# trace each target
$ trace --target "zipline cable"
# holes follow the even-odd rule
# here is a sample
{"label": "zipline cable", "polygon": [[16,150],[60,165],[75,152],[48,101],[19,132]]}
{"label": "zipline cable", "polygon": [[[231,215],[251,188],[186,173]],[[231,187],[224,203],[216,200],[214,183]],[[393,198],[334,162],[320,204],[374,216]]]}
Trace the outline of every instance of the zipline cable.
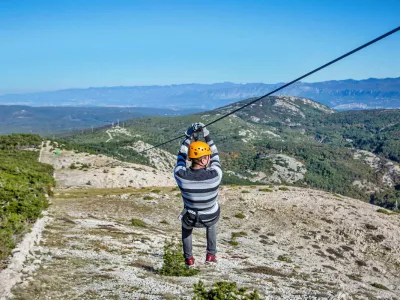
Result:
{"label": "zipline cable", "polygon": [[[368,42],[327,63],[299,77],[266,94],[257,98],[254,100],[228,113],[205,125],[205,127],[213,124],[251,105],[291,85],[296,82],[301,80],[329,66],[371,45],[395,33],[400,30],[400,26]],[[161,146],[173,141],[180,139],[186,135],[182,135],[177,137],[156,145],[144,150],[143,150],[138,153],[142,153]]]}

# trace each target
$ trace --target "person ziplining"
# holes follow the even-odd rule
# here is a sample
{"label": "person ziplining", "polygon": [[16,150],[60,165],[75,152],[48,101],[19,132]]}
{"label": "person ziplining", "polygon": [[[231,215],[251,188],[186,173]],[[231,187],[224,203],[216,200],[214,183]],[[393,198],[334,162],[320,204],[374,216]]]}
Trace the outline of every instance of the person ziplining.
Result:
{"label": "person ziplining", "polygon": [[[181,191],[184,208],[179,217],[182,224],[182,239],[185,262],[188,267],[192,267],[195,262],[192,251],[192,232],[194,228],[206,228],[207,240],[207,246],[206,263],[215,263],[217,250],[216,245],[216,223],[218,222],[220,214],[220,208],[218,204],[218,189],[222,179],[222,171],[217,149],[209,135],[209,131],[205,127],[215,123],[293,84],[361,50],[395,33],[400,30],[400,26],[354,49],[307,73],[287,83],[272,91],[249,102],[244,105],[233,110],[206,124],[200,123],[192,124],[187,130],[184,135],[173,138],[164,142],[143,150],[138,153],[142,153],[161,146],[181,138],[185,137],[179,152],[177,160],[177,164],[174,170],[174,175],[177,183]],[[199,133],[202,132],[206,142],[198,141]],[[186,162],[188,157],[192,164],[191,167],[186,167]],[[195,142],[191,143],[192,138]]]}
{"label": "person ziplining", "polygon": [[[178,153],[177,160],[177,164],[174,170],[174,175],[178,186],[181,192],[184,208],[179,217],[182,227],[182,239],[185,262],[186,266],[193,267],[195,262],[192,251],[192,233],[194,228],[206,228],[207,249],[205,263],[216,263],[217,244],[216,243],[216,225],[219,219],[220,213],[220,208],[218,202],[218,189],[222,179],[222,171],[217,148],[211,138],[207,129],[203,123],[195,123],[190,126],[185,133],[185,138]],[[199,133],[202,133],[206,142],[198,141]],[[187,168],[186,164],[188,157],[191,162],[191,166]]]}

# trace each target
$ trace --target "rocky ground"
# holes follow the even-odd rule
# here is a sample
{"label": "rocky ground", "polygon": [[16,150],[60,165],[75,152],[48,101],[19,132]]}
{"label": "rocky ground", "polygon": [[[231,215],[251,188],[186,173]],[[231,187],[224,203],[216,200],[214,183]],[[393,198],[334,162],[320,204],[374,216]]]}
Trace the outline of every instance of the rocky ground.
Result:
{"label": "rocky ground", "polygon": [[[13,289],[14,299],[180,299],[190,299],[193,284],[201,280],[208,284],[220,280],[230,280],[259,291],[264,299],[398,299],[400,295],[400,238],[398,234],[400,227],[399,215],[388,215],[378,212],[376,207],[351,199],[318,191],[288,187],[273,187],[267,191],[265,187],[254,186],[250,187],[221,187],[222,217],[218,227],[219,263],[213,268],[202,268],[205,252],[205,235],[203,230],[196,230],[194,238],[195,257],[201,269],[200,275],[188,278],[159,276],[155,271],[162,266],[163,245],[166,238],[179,236],[179,222],[176,218],[182,208],[179,193],[174,187],[146,188],[57,190],[48,214],[49,220],[45,228],[41,242],[32,249],[23,271],[23,280]],[[131,224],[131,218],[139,219],[145,222],[145,227],[136,227]],[[240,232],[239,237],[232,238],[232,234]]]}
{"label": "rocky ground", "polygon": [[[138,182],[147,181],[146,185],[136,185],[125,181],[119,185],[114,183],[99,188],[106,180],[90,185],[83,184],[85,174],[108,174],[101,171],[119,163],[109,158],[92,156],[82,153],[62,152],[57,156],[49,151],[43,150],[40,158],[56,166],[56,176],[59,186],[51,200],[51,205],[38,227],[34,227],[28,245],[21,244],[15,251],[12,260],[13,270],[5,269],[0,275],[0,299],[7,299],[5,291],[17,283],[11,291],[14,299],[190,299],[193,295],[193,284],[201,280],[208,285],[220,280],[233,281],[240,286],[256,289],[263,299],[400,299],[400,216],[354,199],[315,190],[281,186],[223,186],[220,191],[221,217],[218,227],[218,264],[212,267],[205,267],[205,231],[200,229],[194,231],[194,254],[201,273],[194,277],[171,277],[158,275],[157,270],[162,266],[163,244],[171,238],[179,239],[180,225],[177,217],[182,208],[180,194],[169,174],[143,166],[130,164],[136,172]],[[82,162],[91,164],[87,171],[79,170],[83,174],[68,185],[64,181],[75,176],[77,170],[64,167]],[[19,265],[23,270],[15,274]],[[156,179],[160,182],[150,186]]]}
{"label": "rocky ground", "polygon": [[[124,162],[102,155],[95,155],[79,152],[55,149],[48,144],[41,152],[41,162],[50,164],[54,166],[55,172],[54,176],[57,182],[57,188],[75,188],[79,187],[83,188],[87,187],[98,188],[132,187],[165,186],[174,186],[175,182],[171,167],[168,171],[157,169],[142,165]],[[58,154],[54,154],[57,150]]]}

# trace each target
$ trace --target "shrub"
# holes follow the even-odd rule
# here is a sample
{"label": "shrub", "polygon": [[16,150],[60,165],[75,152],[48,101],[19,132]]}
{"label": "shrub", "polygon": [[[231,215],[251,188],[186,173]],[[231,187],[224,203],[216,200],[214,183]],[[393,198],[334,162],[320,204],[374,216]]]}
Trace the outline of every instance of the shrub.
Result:
{"label": "shrub", "polygon": [[228,243],[233,246],[238,246],[239,244],[239,243],[236,239],[237,237],[241,237],[249,235],[246,233],[248,232],[241,231],[243,232],[232,232],[231,235],[231,239]]}
{"label": "shrub", "polygon": [[241,237],[248,236],[247,232],[241,231],[243,232],[232,232],[231,236],[232,238],[233,239],[239,237]]}
{"label": "shrub", "polygon": [[248,292],[246,288],[238,288],[235,282],[226,282],[220,281],[215,283],[207,290],[204,285],[202,281],[199,281],[198,284],[194,284],[194,295],[193,300],[227,300],[234,299],[253,300],[257,300],[261,299],[257,291]]}
{"label": "shrub", "polygon": [[272,192],[274,191],[268,188],[262,188],[258,190],[261,192]]}
{"label": "shrub", "polygon": [[78,167],[74,164],[76,163],[72,163],[69,168],[72,169],[77,169]]}
{"label": "shrub", "polygon": [[146,196],[143,197],[144,200],[153,200],[154,198],[154,197],[146,195]]}
{"label": "shrub", "polygon": [[162,268],[157,271],[159,275],[170,276],[192,276],[197,275],[200,271],[194,268],[187,268],[185,264],[184,258],[182,252],[182,242],[176,243],[172,237],[170,241],[166,240],[164,245],[163,264]]}
{"label": "shrub", "polygon": [[146,223],[143,221],[139,219],[133,218],[131,220],[131,225],[135,226],[136,227],[146,227]]}
{"label": "shrub", "polygon": [[233,246],[238,246],[239,244],[238,240],[237,242],[236,239],[231,239],[228,243]]}
{"label": "shrub", "polygon": [[85,163],[81,164],[80,170],[81,168],[81,170],[90,168],[91,164],[88,164]]}
{"label": "shrub", "polygon": [[245,217],[246,216],[242,213],[239,213],[234,216],[239,219],[244,219]]}
{"label": "shrub", "polygon": [[[42,210],[48,207],[48,203],[45,194],[51,195],[54,184],[53,171],[53,167],[49,165],[37,162],[39,153],[33,151],[13,150],[0,150],[0,246],[0,270],[3,266],[3,259],[7,258],[13,248],[21,239],[30,226],[41,214]],[[0,148],[5,148],[9,147],[17,149],[25,144],[35,143],[35,139],[31,141],[29,135],[26,142],[20,135],[14,137],[10,140],[6,137],[0,137]],[[3,139],[10,144],[1,145],[1,139]]]}
{"label": "shrub", "polygon": [[283,191],[287,191],[290,190],[286,187],[279,187],[279,190]]}
{"label": "shrub", "polygon": [[387,215],[391,215],[394,214],[394,213],[385,209],[381,209],[381,208],[377,210],[377,212],[382,213]]}
{"label": "shrub", "polygon": [[155,189],[150,192],[156,193],[160,193],[162,191],[158,189]]}
{"label": "shrub", "polygon": [[279,255],[278,258],[279,261],[288,262],[286,263],[290,263],[293,261],[288,257],[283,255]]}
{"label": "shrub", "polygon": [[372,283],[371,286],[373,286],[373,287],[385,290],[389,290],[387,287],[381,284],[377,283]]}
{"label": "shrub", "polygon": [[247,190],[242,190],[241,193],[249,193],[249,191]]}

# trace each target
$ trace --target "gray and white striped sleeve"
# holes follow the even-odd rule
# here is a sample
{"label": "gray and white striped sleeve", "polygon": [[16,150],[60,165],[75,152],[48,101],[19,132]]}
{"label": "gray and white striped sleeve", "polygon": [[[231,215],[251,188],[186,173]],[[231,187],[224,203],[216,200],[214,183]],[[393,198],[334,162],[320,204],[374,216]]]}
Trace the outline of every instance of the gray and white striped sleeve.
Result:
{"label": "gray and white striped sleeve", "polygon": [[217,148],[210,136],[211,135],[207,135],[205,138],[206,142],[210,147],[210,149],[212,152],[212,154],[210,156],[210,169],[213,169],[217,171],[219,176],[222,177],[222,172],[219,155]]}
{"label": "gray and white striped sleeve", "polygon": [[185,138],[182,144],[178,153],[177,159],[177,163],[175,169],[174,168],[174,173],[178,172],[180,170],[186,170],[186,162],[188,153],[188,149],[190,145],[191,140],[189,138]]}

